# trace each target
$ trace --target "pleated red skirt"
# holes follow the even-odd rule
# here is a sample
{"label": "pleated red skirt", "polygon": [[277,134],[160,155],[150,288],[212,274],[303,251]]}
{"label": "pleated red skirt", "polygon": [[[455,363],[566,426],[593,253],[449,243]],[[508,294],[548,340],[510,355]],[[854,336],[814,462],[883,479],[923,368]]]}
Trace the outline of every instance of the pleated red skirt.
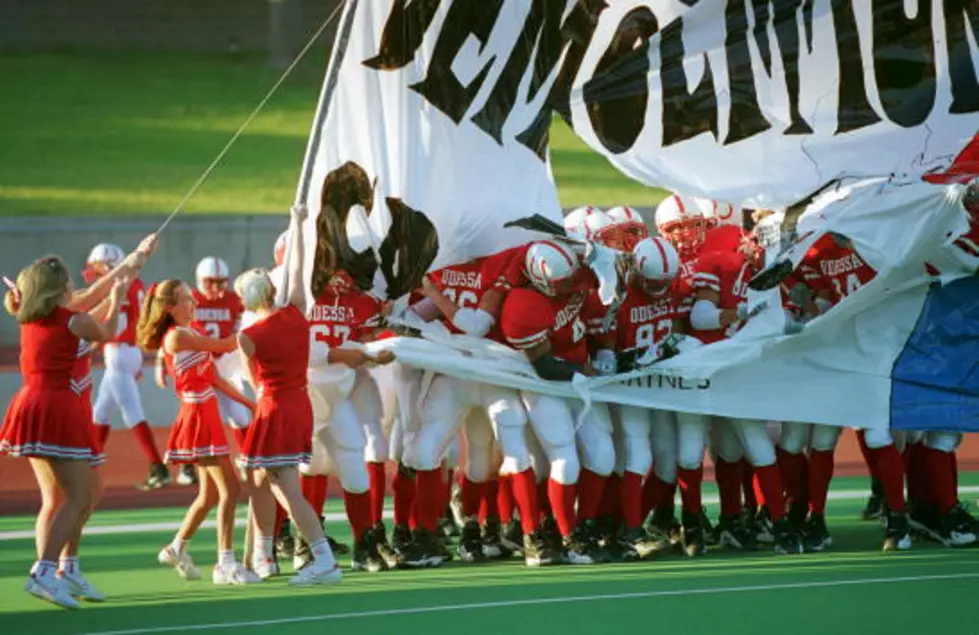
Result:
{"label": "pleated red skirt", "polygon": [[180,410],[171,430],[164,459],[166,463],[195,463],[203,459],[229,455],[229,449],[224,429],[222,425],[217,397],[212,397],[202,403],[181,403]]}
{"label": "pleated red skirt", "polygon": [[89,460],[93,458],[92,438],[90,434],[91,418],[86,413],[77,395],[69,388],[51,388],[24,386],[16,393],[7,410],[0,433],[0,454],[22,457],[45,457],[58,459]]}
{"label": "pleated red skirt", "polygon": [[312,449],[313,415],[308,393],[304,390],[295,390],[259,398],[253,421],[247,430],[239,459],[241,465],[249,469],[298,466],[302,462],[308,462]]}

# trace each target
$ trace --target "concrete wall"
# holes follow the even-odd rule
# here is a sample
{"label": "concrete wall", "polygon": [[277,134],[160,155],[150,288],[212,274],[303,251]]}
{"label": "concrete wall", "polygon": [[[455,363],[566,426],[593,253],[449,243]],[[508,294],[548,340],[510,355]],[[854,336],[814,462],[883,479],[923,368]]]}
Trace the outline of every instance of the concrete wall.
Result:
{"label": "concrete wall", "polygon": [[[66,50],[74,49],[120,51],[126,50],[232,52],[237,51],[266,52],[269,48],[269,14],[275,15],[283,32],[293,41],[293,53],[308,38],[342,0],[0,0],[0,51]],[[324,41],[332,43],[334,31],[331,27]]]}

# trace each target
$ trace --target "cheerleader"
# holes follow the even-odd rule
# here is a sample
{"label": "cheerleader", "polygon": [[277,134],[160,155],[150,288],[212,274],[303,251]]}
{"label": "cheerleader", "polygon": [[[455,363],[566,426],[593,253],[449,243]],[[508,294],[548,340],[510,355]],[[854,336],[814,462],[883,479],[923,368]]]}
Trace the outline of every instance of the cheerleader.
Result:
{"label": "cheerleader", "polygon": [[[68,270],[58,257],[50,256],[38,260],[21,271],[15,284],[5,296],[5,307],[20,323],[21,369],[24,385],[15,395],[7,411],[0,433],[0,454],[29,458],[42,495],[42,508],[38,516],[35,535],[38,559],[32,568],[25,589],[30,594],[67,608],[77,608],[79,604],[72,594],[85,595],[67,577],[75,577],[76,584],[84,581],[79,569],[77,576],[58,575],[58,557],[70,540],[77,540],[92,505],[93,480],[91,462],[97,453],[94,449],[90,413],[72,387],[72,378],[79,352],[80,340],[107,342],[115,335],[118,312],[128,280],[125,276],[135,274],[155,247],[156,236],[150,236],[128,257],[99,283],[81,292],[75,292]],[[93,308],[107,293],[109,297],[108,320],[104,325],[85,312]],[[87,599],[105,599],[95,593]]]}
{"label": "cheerleader", "polygon": [[201,574],[187,551],[187,546],[210,511],[217,506],[218,538],[218,561],[213,570],[212,581],[217,585],[238,585],[261,581],[256,576],[236,561],[232,545],[236,503],[240,488],[229,455],[229,450],[221,420],[215,388],[249,409],[254,409],[253,403],[225,379],[215,372],[212,356],[232,352],[236,347],[235,338],[213,339],[191,328],[194,319],[195,303],[189,288],[178,280],[166,280],[157,284],[144,301],[137,331],[138,344],[146,351],[163,350],[168,369],[181,402],[180,410],[171,430],[164,459],[167,463],[195,465],[199,484],[198,493],[172,542],[158,553],[159,563],[173,566],[181,577],[191,580],[199,579]]}
{"label": "cheerleader", "polygon": [[254,515],[254,557],[251,568],[261,577],[266,578],[278,572],[273,552],[275,507],[273,496],[281,503],[310,546],[313,560],[288,581],[292,585],[330,584],[341,581],[342,575],[315,512],[303,496],[298,469],[300,462],[309,461],[313,428],[313,412],[307,389],[307,371],[310,353],[310,326],[305,316],[305,300],[302,281],[302,234],[300,225],[306,214],[304,206],[294,206],[291,211],[290,251],[292,256],[286,274],[289,299],[276,307],[274,286],[267,272],[260,269],[247,271],[236,279],[235,288],[247,311],[254,312],[255,320],[238,334],[239,347],[259,397],[254,419],[247,430],[239,461],[248,472]]}

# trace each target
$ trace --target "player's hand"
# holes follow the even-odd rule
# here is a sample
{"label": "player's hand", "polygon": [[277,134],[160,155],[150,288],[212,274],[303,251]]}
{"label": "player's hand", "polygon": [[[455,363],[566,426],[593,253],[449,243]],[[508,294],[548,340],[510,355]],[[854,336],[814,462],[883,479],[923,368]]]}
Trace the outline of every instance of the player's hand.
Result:
{"label": "player's hand", "polygon": [[440,294],[440,292],[438,288],[432,280],[427,276],[422,277],[422,283],[421,292],[427,297]]}
{"label": "player's hand", "polygon": [[166,389],[168,385],[167,376],[167,372],[166,368],[164,364],[156,364],[154,371],[154,378],[157,386],[162,389]]}
{"label": "player's hand", "polygon": [[308,211],[307,207],[303,203],[293,205],[290,209],[290,213],[292,217],[297,223],[301,223],[305,221],[308,216]]}
{"label": "player's hand", "polygon": [[599,371],[590,364],[585,364],[582,370],[582,374],[590,377],[599,375]]}
{"label": "player's hand", "polygon": [[373,359],[373,362],[377,365],[385,365],[390,363],[395,360],[395,356],[393,352],[389,350],[380,351]]}
{"label": "player's hand", "polygon": [[720,313],[720,323],[722,328],[725,328],[733,324],[743,318],[742,317],[738,309],[723,309]]}
{"label": "player's hand", "polygon": [[354,369],[359,368],[373,359],[364,351],[360,349],[335,349],[339,358],[338,362]]}

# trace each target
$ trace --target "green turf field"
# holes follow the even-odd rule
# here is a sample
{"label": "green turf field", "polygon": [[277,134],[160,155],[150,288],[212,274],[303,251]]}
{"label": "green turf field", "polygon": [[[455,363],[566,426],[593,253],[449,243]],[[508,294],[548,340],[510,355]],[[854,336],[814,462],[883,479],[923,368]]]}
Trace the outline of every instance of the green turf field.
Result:
{"label": "green turf field", "polygon": [[[0,214],[109,214],[167,212],[174,207],[273,84],[279,72],[265,68],[260,58],[174,54],[115,54],[75,53],[67,54],[0,54],[0,205]],[[187,207],[187,212],[282,212],[292,201],[325,65],[325,53],[320,50],[311,54],[284,84]],[[629,181],[584,145],[560,121],[552,127],[552,153],[554,172],[564,207],[584,204],[649,206],[661,200],[661,192]]]}
{"label": "green turf field", "polygon": [[[235,632],[273,635],[314,632],[373,634],[405,633],[548,634],[660,632],[694,634],[774,632],[825,635],[937,632],[952,628],[966,633],[979,626],[972,608],[979,588],[979,548],[954,551],[918,541],[910,552],[884,555],[879,550],[882,534],[878,523],[857,521],[867,479],[838,479],[828,511],[828,521],[836,543],[827,554],[779,557],[766,551],[741,555],[718,550],[697,561],[671,557],[648,563],[528,570],[517,560],[477,566],[450,563],[434,570],[348,574],[340,585],[331,588],[291,589],[282,578],[250,588],[215,588],[206,578],[213,560],[214,530],[203,530],[190,547],[206,580],[189,584],[155,562],[155,552],[172,537],[172,530],[131,532],[136,524],[179,521],[181,510],[150,510],[101,513],[93,525],[131,531],[87,537],[82,560],[90,579],[109,595],[109,602],[68,613],[22,593],[23,576],[33,556],[30,538],[10,539],[4,532],[30,529],[31,519],[23,517],[0,518],[0,626],[5,634],[36,633],[126,633]],[[963,475],[964,499],[975,498],[979,474]],[[340,540],[350,540],[343,523],[333,522],[328,527]]]}

